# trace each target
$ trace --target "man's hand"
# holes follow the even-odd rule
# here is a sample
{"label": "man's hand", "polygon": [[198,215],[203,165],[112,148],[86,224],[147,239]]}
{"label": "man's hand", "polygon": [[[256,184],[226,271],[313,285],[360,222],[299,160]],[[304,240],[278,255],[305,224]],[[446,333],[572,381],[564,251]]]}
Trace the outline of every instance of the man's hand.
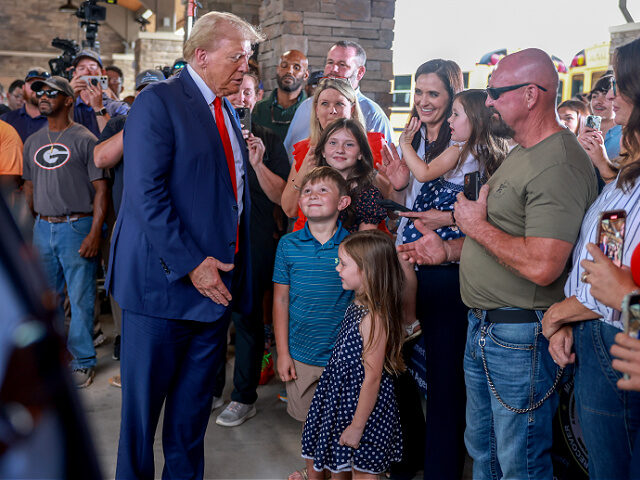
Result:
{"label": "man's hand", "polygon": [[71,79],[70,84],[74,91],[74,95],[77,97],[80,93],[86,89],[87,89],[88,85],[86,81],[85,80],[80,78],[80,76],[75,76]]}
{"label": "man's hand", "polygon": [[544,314],[542,319],[543,335],[550,341],[552,336],[562,328],[564,319],[562,313],[563,302],[557,302],[549,307]]}
{"label": "man's hand", "polygon": [[575,362],[575,353],[571,352],[573,341],[573,335],[572,326],[566,325],[558,330],[558,331],[549,338],[549,351],[555,363],[561,367],[564,367]]}
{"label": "man's hand", "polygon": [[90,258],[94,257],[98,254],[101,240],[100,233],[95,234],[90,232],[84,239],[78,251],[80,256],[86,258]]}
{"label": "man's hand", "polygon": [[612,367],[616,370],[628,375],[629,379],[620,378],[617,382],[618,389],[627,390],[640,391],[640,340],[631,337],[625,333],[622,332],[615,335],[615,344],[611,347],[610,352],[615,358],[612,362]]}
{"label": "man's hand", "polygon": [[620,310],[622,301],[625,295],[639,288],[634,281],[630,270],[628,266],[617,267],[600,249],[597,245],[590,243],[586,247],[588,251],[593,257],[593,261],[585,259],[581,261],[581,265],[584,269],[584,281],[591,285],[590,294],[599,301],[614,309]]}
{"label": "man's hand", "polygon": [[452,211],[442,211],[435,209],[431,209],[421,212],[417,212],[413,211],[409,212],[399,212],[399,216],[413,219],[415,224],[422,224],[422,226],[430,230],[435,230],[444,226],[452,225]]}
{"label": "man's hand", "polygon": [[292,357],[289,355],[282,354],[277,356],[277,370],[281,380],[285,382],[297,379],[297,375],[295,369],[294,363]]}
{"label": "man's hand", "polygon": [[410,171],[407,165],[400,157],[397,152],[395,145],[393,143],[383,146],[381,152],[383,161],[378,167],[378,171],[387,177],[395,189],[399,190],[407,186],[410,178]]}
{"label": "man's hand", "polygon": [[489,192],[489,185],[483,185],[479,193],[477,201],[472,201],[467,199],[462,192],[457,195],[457,200],[454,206],[454,213],[456,224],[467,236],[474,238],[475,227],[481,223],[486,222],[487,216],[487,200]]}
{"label": "man's hand", "polygon": [[417,230],[424,235],[416,241],[398,246],[397,249],[402,259],[412,263],[416,263],[419,265],[439,265],[446,262],[448,256],[447,254],[446,243],[435,233],[418,222],[414,224]]}
{"label": "man's hand", "polygon": [[248,138],[246,139],[249,152],[249,161],[254,169],[263,161],[263,157],[266,149],[264,143],[259,137],[255,137],[253,134],[249,134]]}
{"label": "man's hand", "polygon": [[343,432],[340,437],[339,441],[339,445],[342,445],[356,449],[359,448],[361,438],[363,433],[363,429],[355,427],[351,423]]}
{"label": "man's hand", "polygon": [[189,273],[189,277],[197,290],[204,296],[209,298],[216,303],[221,305],[228,306],[232,297],[222,280],[218,271],[221,270],[225,272],[229,272],[234,268],[234,264],[226,264],[219,261],[213,257],[207,257],[201,264]]}
{"label": "man's hand", "polygon": [[84,92],[83,97],[83,101],[93,108],[95,112],[103,109],[103,95],[101,86],[98,81],[97,85],[87,85],[87,88]]}

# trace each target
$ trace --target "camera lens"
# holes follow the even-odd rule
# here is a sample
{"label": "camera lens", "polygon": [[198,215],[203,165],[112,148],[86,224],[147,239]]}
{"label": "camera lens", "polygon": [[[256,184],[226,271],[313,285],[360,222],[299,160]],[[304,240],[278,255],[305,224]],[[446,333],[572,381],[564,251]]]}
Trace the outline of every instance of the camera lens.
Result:
{"label": "camera lens", "polygon": [[92,80],[91,78],[91,83],[93,86],[97,86],[98,82],[98,80],[94,78]]}

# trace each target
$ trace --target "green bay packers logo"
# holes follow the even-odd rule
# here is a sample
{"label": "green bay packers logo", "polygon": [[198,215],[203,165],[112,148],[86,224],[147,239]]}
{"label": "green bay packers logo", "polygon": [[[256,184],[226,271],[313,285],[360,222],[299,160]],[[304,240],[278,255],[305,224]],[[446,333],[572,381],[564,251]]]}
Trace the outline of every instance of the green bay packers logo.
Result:
{"label": "green bay packers logo", "polygon": [[70,152],[67,146],[60,143],[56,143],[52,144],[48,144],[43,146],[37,150],[34,156],[34,161],[39,167],[50,170],[58,168],[64,165],[70,159]]}

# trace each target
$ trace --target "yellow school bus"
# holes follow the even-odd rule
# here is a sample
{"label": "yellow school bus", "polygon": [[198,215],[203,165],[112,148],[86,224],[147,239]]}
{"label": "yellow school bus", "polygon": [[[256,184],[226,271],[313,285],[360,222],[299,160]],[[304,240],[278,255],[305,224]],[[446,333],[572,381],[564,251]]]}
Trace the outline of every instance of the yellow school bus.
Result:
{"label": "yellow school bus", "polygon": [[568,99],[573,97],[579,93],[588,93],[595,85],[599,78],[603,76],[609,68],[609,56],[610,42],[603,42],[587,48],[577,53],[572,60],[569,70],[568,79],[564,87],[563,95],[563,99]]}

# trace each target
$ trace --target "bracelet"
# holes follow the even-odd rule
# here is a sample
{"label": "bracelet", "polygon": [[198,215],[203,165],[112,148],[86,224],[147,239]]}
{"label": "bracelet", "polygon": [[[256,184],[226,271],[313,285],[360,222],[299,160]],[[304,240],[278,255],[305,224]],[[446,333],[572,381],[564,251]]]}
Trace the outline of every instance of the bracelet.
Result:
{"label": "bracelet", "polygon": [[396,192],[400,192],[404,190],[410,185],[411,181],[410,181],[408,182],[407,183],[407,184],[399,189],[394,187],[394,189]]}

